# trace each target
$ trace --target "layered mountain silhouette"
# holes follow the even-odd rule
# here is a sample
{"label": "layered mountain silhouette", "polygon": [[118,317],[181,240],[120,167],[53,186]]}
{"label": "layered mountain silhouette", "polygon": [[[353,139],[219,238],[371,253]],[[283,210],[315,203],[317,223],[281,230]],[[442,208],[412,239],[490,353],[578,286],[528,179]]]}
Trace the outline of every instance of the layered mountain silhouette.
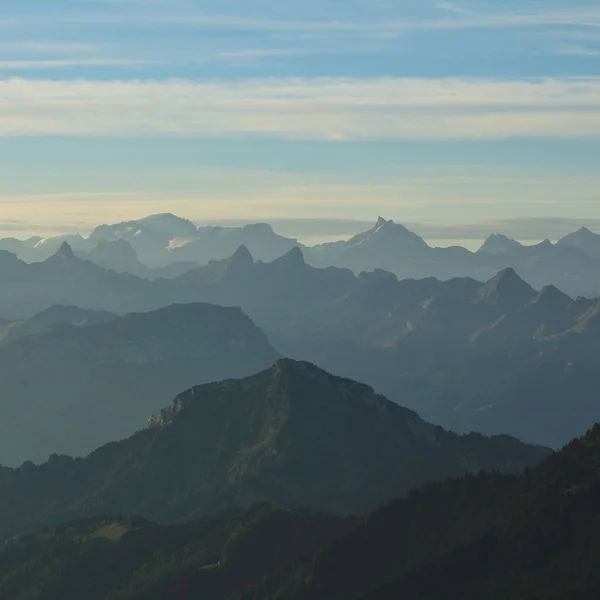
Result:
{"label": "layered mountain silhouette", "polygon": [[3,389],[0,407],[3,417],[0,423],[0,464],[18,465],[26,460],[43,461],[52,453],[82,455],[109,441],[121,439],[144,427],[149,415],[163,406],[166,399],[198,383],[248,375],[271,365],[279,356],[264,335],[240,309],[198,304],[173,305],[154,312],[121,317],[69,307],[55,307],[25,322],[5,326],[9,331],[0,350],[0,373]]}
{"label": "layered mountain silhouette", "polygon": [[398,281],[392,274],[381,272],[361,275],[352,289],[321,308],[296,317],[289,328],[271,333],[272,342],[286,355],[305,358],[343,375],[364,381],[394,400],[415,410],[428,420],[459,431],[480,431],[488,434],[507,433],[528,441],[559,447],[600,417],[600,407],[596,400],[600,390],[594,374],[599,365],[593,348],[598,344],[598,300],[573,300],[550,285],[537,292],[509,268],[482,284],[471,279],[457,279],[444,282],[431,279]]}
{"label": "layered mountain silhouette", "polygon": [[97,227],[88,238],[73,233],[49,238],[33,238],[23,241],[8,238],[0,241],[0,250],[10,251],[26,262],[42,262],[56,252],[62,243],[69,243],[76,255],[118,272],[127,272],[144,278],[175,277],[197,266],[229,257],[243,244],[257,260],[270,262],[297,247],[303,251],[307,262],[313,266],[347,268],[359,275],[362,271],[387,270],[402,278],[420,278],[433,277],[446,280],[458,277],[469,277],[479,280],[487,280],[500,270],[511,266],[532,286],[538,289],[552,284],[573,297],[600,295],[600,236],[585,228],[566,236],[554,244],[547,240],[539,244],[527,246],[500,234],[491,234],[477,253],[458,246],[446,248],[431,247],[419,236],[402,225],[380,217],[373,228],[346,241],[326,243],[313,247],[305,247],[296,240],[278,235],[269,224],[259,223],[237,227],[197,226],[190,221],[168,213],[132,221]]}
{"label": "layered mountain silhouette", "polygon": [[230,258],[197,268],[172,279],[149,280],[106,270],[77,256],[64,244],[54,256],[42,263],[27,264],[8,253],[0,254],[0,271],[4,276],[0,292],[0,315],[19,322],[58,303],[119,314],[150,311],[169,304],[201,302],[241,308],[264,331],[276,348],[286,356],[309,361],[344,376],[366,382],[388,397],[416,411],[429,421],[460,431],[478,431],[490,434],[507,433],[532,442],[559,447],[600,417],[600,411],[594,399],[598,390],[595,372],[597,367],[598,301],[581,297],[575,301],[555,287],[547,285],[538,292],[509,267],[503,269],[483,284],[471,278],[403,280],[381,270],[355,276],[350,269],[316,268],[307,263],[299,247],[270,263],[257,262],[243,245]]}
{"label": "layered mountain silhouette", "polygon": [[520,476],[482,473],[429,484],[365,517],[340,518],[305,511],[258,506],[243,512],[229,512],[219,517],[161,527],[138,517],[106,516],[67,523],[50,532],[11,539],[0,556],[0,597],[12,600],[80,599],[159,600],[163,598],[222,600],[351,600],[355,598],[420,600],[536,598],[552,600],[593,600],[600,589],[600,573],[596,567],[600,552],[600,529],[597,517],[597,503],[600,492],[600,426],[595,426],[588,434],[570,443],[566,448]]}
{"label": "layered mountain silhouette", "polygon": [[401,225],[380,217],[374,228],[347,241],[331,243],[306,249],[307,261],[317,266],[335,266],[352,269],[357,274],[379,268],[392,272],[400,278],[418,278],[433,277],[444,280],[460,277],[470,277],[480,280],[487,280],[496,272],[508,267],[515,269],[528,283],[537,288],[553,284],[572,296],[595,295],[600,289],[599,264],[600,256],[600,236],[585,229],[564,238],[555,245],[548,241],[532,246],[525,246],[505,236],[494,234],[489,237],[479,251],[474,253],[460,247],[438,248],[431,247],[421,238]]}
{"label": "layered mountain silhouette", "polygon": [[[137,514],[162,521],[202,515],[267,502],[288,506],[300,506],[337,513],[366,512],[426,482],[486,469],[510,472],[535,464],[549,453],[545,448],[526,445],[507,437],[458,436],[422,421],[416,414],[376,395],[370,387],[330,375],[307,363],[281,360],[268,370],[246,379],[225,381],[192,388],[151,419],[149,428],[126,440],[106,445],[83,459],[54,456],[40,467],[25,463],[20,469],[0,469],[0,539],[77,518],[105,514]],[[116,405],[113,410],[114,420],[122,419]],[[140,360],[140,352],[131,350],[133,359]],[[187,349],[176,350],[180,357]]]}

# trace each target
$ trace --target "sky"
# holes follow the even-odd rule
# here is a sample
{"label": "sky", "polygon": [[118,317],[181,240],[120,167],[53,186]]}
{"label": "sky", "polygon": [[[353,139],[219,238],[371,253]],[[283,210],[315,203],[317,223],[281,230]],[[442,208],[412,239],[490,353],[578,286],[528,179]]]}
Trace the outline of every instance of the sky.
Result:
{"label": "sky", "polygon": [[20,0],[2,8],[0,27],[0,234],[20,237],[78,229],[84,233],[96,224],[140,217],[157,212],[173,212],[202,223],[275,220],[292,235],[296,221],[305,233],[312,219],[321,219],[313,234],[339,236],[383,216],[409,225],[433,240],[475,240],[495,230],[526,240],[553,239],[584,224],[600,232],[600,3],[596,0],[478,0],[474,2],[383,0],[65,0]]}

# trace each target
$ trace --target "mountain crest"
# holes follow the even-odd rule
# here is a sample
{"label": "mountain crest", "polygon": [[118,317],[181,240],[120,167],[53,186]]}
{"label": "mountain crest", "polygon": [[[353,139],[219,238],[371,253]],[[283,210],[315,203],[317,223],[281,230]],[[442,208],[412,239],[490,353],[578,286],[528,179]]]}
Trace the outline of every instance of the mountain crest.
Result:
{"label": "mountain crest", "polygon": [[557,310],[567,307],[573,304],[573,300],[566,294],[565,294],[556,287],[552,285],[547,285],[541,290],[531,302],[531,304],[535,304]]}
{"label": "mountain crest", "polygon": [[69,243],[65,241],[61,245],[57,251],[54,256],[61,259],[65,259],[69,260],[74,258],[74,254],[72,248]]}
{"label": "mountain crest", "polygon": [[480,288],[478,292],[479,301],[486,304],[497,305],[502,305],[506,307],[514,307],[525,304],[532,300],[536,295],[534,289],[519,276],[513,268],[509,267],[504,269]]}
{"label": "mountain crest", "polygon": [[247,246],[242,244],[236,251],[232,256],[230,260],[230,265],[234,265],[236,267],[243,268],[251,266],[254,264],[254,259]]}
{"label": "mountain crest", "polygon": [[523,247],[520,243],[502,234],[491,234],[485,241],[484,243],[478,251],[478,253],[496,255],[503,254]]}
{"label": "mountain crest", "polygon": [[285,254],[270,264],[275,264],[284,265],[290,268],[305,266],[306,264],[303,252],[299,247],[294,247]]}

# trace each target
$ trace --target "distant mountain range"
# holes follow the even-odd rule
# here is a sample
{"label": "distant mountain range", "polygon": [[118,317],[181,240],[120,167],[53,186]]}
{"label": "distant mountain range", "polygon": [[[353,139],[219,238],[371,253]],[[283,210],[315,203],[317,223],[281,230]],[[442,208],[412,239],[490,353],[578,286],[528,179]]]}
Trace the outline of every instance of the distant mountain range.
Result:
{"label": "distant mountain range", "polygon": [[[83,460],[54,455],[41,467],[28,463],[17,469],[0,468],[0,540],[78,518],[107,514],[132,514],[167,521],[219,512],[227,509],[267,502],[287,506],[300,506],[341,514],[366,512],[428,481],[486,470],[513,472],[540,462],[550,451],[506,437],[458,436],[422,421],[416,414],[374,394],[369,387],[330,375],[307,363],[281,360],[268,370],[246,379],[232,380],[195,387],[177,397],[171,406],[150,419],[150,427],[123,441],[103,446]],[[126,407],[105,393],[106,410],[117,423]],[[145,405],[148,389],[141,378],[135,378],[143,389],[128,388]],[[129,348],[128,357],[140,362],[150,349]],[[119,325],[117,332],[135,325],[138,330],[145,329],[136,317]],[[170,349],[181,358],[190,348]],[[161,352],[154,342],[152,352]],[[159,386],[159,376],[150,381]]]}
{"label": "distant mountain range", "polygon": [[125,438],[145,426],[148,416],[162,407],[167,399],[195,384],[227,378],[249,375],[270,366],[279,356],[265,336],[241,310],[201,304],[171,305],[154,312],[118,317],[109,313],[99,313],[72,307],[54,307],[26,321],[4,326],[5,335],[0,348],[0,376],[3,391],[0,401],[0,465],[20,465],[24,460],[45,461],[52,453],[84,455],[106,442]]}
{"label": "distant mountain range", "polygon": [[296,240],[278,235],[269,224],[260,223],[238,227],[197,227],[190,221],[167,213],[129,222],[98,226],[87,239],[76,233],[50,238],[32,238],[23,242],[12,238],[0,240],[0,249],[13,253],[26,262],[40,262],[49,258],[66,242],[77,256],[119,273],[130,273],[145,278],[176,277],[198,266],[229,257],[243,244],[258,261],[270,262],[296,248],[301,248],[307,262],[314,266],[347,268],[358,274],[380,269],[394,273],[400,278],[436,278],[446,280],[458,277],[468,277],[485,281],[504,268],[511,267],[536,289],[552,284],[573,297],[600,295],[600,236],[584,228],[565,237],[554,244],[547,240],[532,246],[525,246],[504,236],[492,234],[476,253],[461,247],[432,248],[420,237],[403,226],[380,217],[373,228],[346,241],[328,243],[313,247],[305,247]]}
{"label": "distant mountain range", "polygon": [[[598,366],[599,300],[582,298],[574,300],[551,285],[536,291],[508,267],[483,284],[471,278],[403,280],[388,272],[380,270],[356,276],[350,269],[316,268],[307,263],[299,247],[269,263],[254,260],[248,249],[242,245],[230,258],[212,262],[171,279],[150,280],[109,271],[74,255],[65,243],[54,256],[41,263],[26,264],[10,254],[0,254],[0,313],[18,323],[57,304],[113,313],[148,312],[173,303],[203,303],[242,308],[283,355],[309,361],[341,375],[366,382],[391,399],[418,412],[429,421],[463,432],[474,430],[490,434],[507,433],[538,444],[559,447],[600,418],[600,407],[595,399],[600,389],[595,373]],[[20,325],[0,324],[0,331],[18,335]]]}
{"label": "distant mountain range", "polygon": [[[596,566],[600,555],[600,522],[597,517],[600,488],[600,426],[595,426],[588,434],[570,443],[566,448],[520,476],[482,473],[430,484],[397,499],[368,516],[342,518],[308,511],[262,505],[243,511],[231,511],[216,517],[169,525],[158,525],[138,517],[110,515],[65,523],[55,529],[10,539],[0,554],[0,599],[5,600],[106,600],[161,600],[165,598],[217,600],[398,600],[502,600],[506,599],[593,600],[600,590],[600,572]],[[36,481],[32,471],[29,482]]]}

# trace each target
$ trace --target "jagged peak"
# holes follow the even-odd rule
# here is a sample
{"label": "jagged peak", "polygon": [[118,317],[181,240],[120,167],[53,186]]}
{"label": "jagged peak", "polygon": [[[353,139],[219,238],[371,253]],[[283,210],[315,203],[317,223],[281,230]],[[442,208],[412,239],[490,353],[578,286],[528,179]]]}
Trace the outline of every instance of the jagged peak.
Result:
{"label": "jagged peak", "polygon": [[413,247],[423,247],[427,246],[425,240],[415,233],[409,230],[403,225],[396,223],[392,220],[387,220],[380,216],[375,226],[371,229],[363,233],[358,234],[345,243],[350,246],[358,246],[365,243],[378,242],[397,244],[399,241],[402,246],[410,245]]}
{"label": "jagged peak", "polygon": [[54,255],[54,257],[64,259],[73,259],[75,256],[72,249],[71,245],[65,241],[61,245],[57,251]]}
{"label": "jagged peak", "polygon": [[540,250],[550,250],[554,249],[554,244],[547,238],[540,242],[540,243],[533,246],[531,247]]}
{"label": "jagged peak", "polygon": [[234,254],[230,257],[230,263],[241,266],[252,265],[254,264],[254,259],[251,253],[246,245],[242,244],[238,248]]}
{"label": "jagged peak", "polygon": [[573,304],[572,298],[553,285],[545,285],[542,289],[533,299],[530,303],[539,305],[566,306]]}
{"label": "jagged peak", "polygon": [[304,254],[300,247],[296,246],[290,250],[282,256],[271,263],[272,264],[276,264],[290,266],[302,266],[306,265]]}
{"label": "jagged peak", "polygon": [[517,303],[526,303],[535,297],[536,293],[534,289],[518,275],[516,271],[511,267],[507,267],[499,272],[479,289],[478,294],[480,301],[491,304],[505,303],[507,301]]}
{"label": "jagged peak", "polygon": [[498,254],[523,247],[521,243],[503,234],[493,233],[488,236],[482,246],[478,251],[479,253]]}
{"label": "jagged peak", "polygon": [[517,274],[516,270],[512,267],[506,267],[498,272],[496,276],[491,279],[490,282],[494,281],[498,283],[509,281],[517,281],[523,283],[525,283],[523,279]]}

